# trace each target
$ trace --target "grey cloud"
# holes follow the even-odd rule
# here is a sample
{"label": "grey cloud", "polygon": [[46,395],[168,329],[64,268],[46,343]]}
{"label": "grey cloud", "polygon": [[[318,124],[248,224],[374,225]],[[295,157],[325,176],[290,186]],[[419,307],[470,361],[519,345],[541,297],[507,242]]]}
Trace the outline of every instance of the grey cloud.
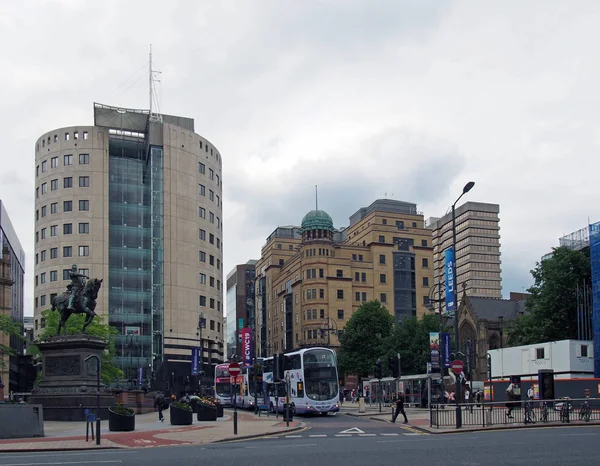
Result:
{"label": "grey cloud", "polygon": [[357,210],[379,198],[388,197],[416,203],[432,202],[445,193],[446,184],[434,182],[438,173],[443,172],[448,182],[460,172],[464,165],[464,158],[451,143],[433,138],[401,128],[393,128],[376,135],[363,142],[355,154],[330,154],[318,160],[301,161],[284,172],[276,179],[250,179],[242,172],[230,172],[226,188],[227,197],[233,202],[246,204],[243,215],[228,220],[228,229],[235,231],[242,227],[247,236],[265,238],[279,225],[300,223],[303,215],[315,206],[315,184],[319,186],[319,207],[331,215],[336,227],[347,226],[349,217]]}

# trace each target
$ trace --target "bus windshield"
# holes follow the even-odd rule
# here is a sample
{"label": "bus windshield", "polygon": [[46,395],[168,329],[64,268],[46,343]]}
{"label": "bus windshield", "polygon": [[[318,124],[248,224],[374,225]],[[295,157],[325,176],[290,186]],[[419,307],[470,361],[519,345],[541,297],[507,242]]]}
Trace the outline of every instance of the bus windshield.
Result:
{"label": "bus windshield", "polygon": [[231,394],[231,386],[228,382],[227,384],[221,383],[217,383],[215,386],[215,390],[217,395],[220,396],[230,396]]}
{"label": "bus windshield", "polygon": [[313,400],[319,401],[330,400],[334,398],[338,395],[338,385],[339,385],[334,354],[330,351],[320,349],[310,350],[305,352],[303,357],[305,380],[305,389],[307,397]]}

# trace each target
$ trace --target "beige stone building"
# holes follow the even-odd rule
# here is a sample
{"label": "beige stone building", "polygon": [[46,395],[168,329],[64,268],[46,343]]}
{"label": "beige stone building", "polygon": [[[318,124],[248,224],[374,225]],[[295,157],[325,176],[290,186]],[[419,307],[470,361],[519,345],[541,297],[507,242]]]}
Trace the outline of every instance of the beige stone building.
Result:
{"label": "beige stone building", "polygon": [[311,211],[303,218],[301,226],[279,226],[267,239],[256,267],[256,329],[257,353],[263,356],[311,345],[339,346],[338,336],[347,321],[363,302],[377,299],[398,318],[419,316],[428,311],[426,307],[429,288],[433,280],[431,233],[425,228],[423,214],[417,211],[415,204],[392,200],[383,199],[357,211],[351,218],[348,228],[335,229],[331,217],[322,210]]}
{"label": "beige stone building", "polygon": [[[211,142],[194,132],[194,120],[182,117],[150,114],[148,110],[125,109],[94,104],[94,125],[58,128],[42,135],[35,144],[35,282],[34,331],[37,336],[42,328],[41,312],[50,308],[52,298],[69,284],[69,269],[76,263],[80,273],[104,279],[96,311],[120,332],[116,339],[117,361],[128,377],[138,379],[140,367],[143,381],[153,376],[170,384],[181,385],[190,374],[191,350],[202,344],[205,371],[223,359],[222,292],[223,282],[222,159],[219,151]],[[200,312],[206,327],[199,332]]]}
{"label": "beige stone building", "polygon": [[[475,202],[467,202],[456,208],[456,228],[457,234],[456,261],[457,267],[456,271],[458,283],[462,294],[464,284],[467,296],[491,298],[502,298],[500,247],[499,205]],[[440,218],[431,218],[427,220],[427,226],[431,230],[435,270],[434,279],[436,283],[445,283],[445,250],[452,246],[452,214],[450,213]]]}

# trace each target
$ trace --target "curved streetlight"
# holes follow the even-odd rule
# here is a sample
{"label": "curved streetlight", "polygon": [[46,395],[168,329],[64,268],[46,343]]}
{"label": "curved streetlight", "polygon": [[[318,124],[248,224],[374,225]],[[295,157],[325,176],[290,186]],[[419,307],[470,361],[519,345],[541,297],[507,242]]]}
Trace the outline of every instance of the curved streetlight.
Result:
{"label": "curved streetlight", "polygon": [[[456,205],[460,199],[474,187],[475,183],[476,182],[470,181],[464,186],[461,194],[452,205],[452,237],[453,239],[452,246],[454,254],[453,277],[454,289],[457,290],[456,298],[456,307],[454,315],[455,333],[455,348],[456,354],[458,354],[460,350],[459,341],[459,305],[460,294],[457,277],[456,256],[456,242]],[[462,423],[462,414],[460,405],[462,396],[462,391],[459,383],[459,379],[457,376],[456,389],[456,394],[455,398],[456,402],[456,427],[461,429]]]}

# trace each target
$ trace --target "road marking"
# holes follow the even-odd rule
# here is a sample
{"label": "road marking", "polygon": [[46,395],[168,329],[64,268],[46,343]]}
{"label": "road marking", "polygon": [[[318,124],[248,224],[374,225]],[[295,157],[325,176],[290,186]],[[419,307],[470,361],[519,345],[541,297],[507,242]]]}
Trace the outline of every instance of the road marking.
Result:
{"label": "road marking", "polygon": [[352,437],[352,435],[350,434],[335,434],[335,437]]}
{"label": "road marking", "polygon": [[309,437],[314,438],[318,438],[327,437],[327,434],[312,434],[314,435],[309,435]]}
{"label": "road marking", "polygon": [[302,435],[287,435],[289,436],[285,436],[285,438],[302,438]]}
{"label": "road marking", "polygon": [[403,433],[403,435],[408,436],[414,436],[423,435],[420,433],[416,433],[413,432],[409,433]]}
{"label": "road marking", "polygon": [[369,434],[363,433],[365,434],[359,434],[359,437],[369,437],[376,436],[376,434]]}
{"label": "road marking", "polygon": [[400,434],[396,433],[383,433],[379,435],[383,436],[397,436]]}
{"label": "road marking", "polygon": [[84,461],[62,462],[53,462],[47,463],[49,462],[39,463],[18,463],[6,464],[2,466],[21,466],[25,465],[29,466],[44,465],[66,465],[83,464],[104,463],[102,464],[111,463],[123,463],[119,460],[100,460],[98,461]]}
{"label": "road marking", "polygon": [[338,433],[342,434],[364,434],[365,432],[356,427],[352,427],[354,428],[347,429]]}

